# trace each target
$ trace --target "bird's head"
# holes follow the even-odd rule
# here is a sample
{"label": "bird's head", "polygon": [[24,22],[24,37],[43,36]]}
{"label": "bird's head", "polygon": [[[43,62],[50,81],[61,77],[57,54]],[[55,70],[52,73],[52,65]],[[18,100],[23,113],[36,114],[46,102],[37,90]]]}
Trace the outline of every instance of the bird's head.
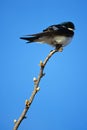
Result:
{"label": "bird's head", "polygon": [[73,23],[71,22],[65,22],[61,23],[61,26],[68,29],[69,30],[74,31],[75,29],[75,27]]}

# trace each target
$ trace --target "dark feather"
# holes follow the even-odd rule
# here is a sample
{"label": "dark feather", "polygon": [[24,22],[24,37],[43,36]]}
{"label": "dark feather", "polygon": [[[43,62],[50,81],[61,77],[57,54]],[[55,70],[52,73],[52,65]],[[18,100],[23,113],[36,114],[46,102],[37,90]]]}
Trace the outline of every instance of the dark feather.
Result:
{"label": "dark feather", "polygon": [[27,41],[29,42],[27,43],[35,42],[33,41],[39,38],[37,37],[21,37],[19,38]]}

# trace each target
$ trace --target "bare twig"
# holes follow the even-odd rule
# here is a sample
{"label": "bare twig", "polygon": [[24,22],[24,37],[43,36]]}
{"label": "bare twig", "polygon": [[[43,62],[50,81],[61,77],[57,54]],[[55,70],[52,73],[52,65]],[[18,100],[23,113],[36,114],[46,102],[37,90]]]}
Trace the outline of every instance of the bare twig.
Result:
{"label": "bare twig", "polygon": [[17,121],[15,119],[14,122],[15,124],[13,130],[17,130],[19,126],[23,120],[24,119],[26,118],[26,114],[30,107],[31,103],[32,103],[34,98],[36,94],[39,90],[40,88],[39,89],[39,84],[41,79],[44,75],[43,71],[48,61],[54,53],[58,52],[59,51],[61,50],[57,49],[59,50],[55,49],[51,51],[50,52],[44,61],[45,62],[40,61],[40,70],[37,80],[35,77],[33,78],[34,84],[34,90],[33,90],[29,100],[26,100],[25,103],[25,107],[22,113]]}

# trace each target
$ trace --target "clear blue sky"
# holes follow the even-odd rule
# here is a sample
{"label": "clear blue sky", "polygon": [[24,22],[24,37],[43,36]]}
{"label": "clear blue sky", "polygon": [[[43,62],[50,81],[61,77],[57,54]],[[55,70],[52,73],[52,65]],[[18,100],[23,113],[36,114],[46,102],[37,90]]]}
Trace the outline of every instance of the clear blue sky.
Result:
{"label": "clear blue sky", "polygon": [[20,40],[19,37],[27,34],[36,33],[41,31],[48,26],[53,24],[57,24],[64,21],[73,21],[76,27],[75,34],[72,43],[65,47],[62,53],[57,53],[51,58],[46,67],[44,71],[46,73],[45,77],[41,80],[40,87],[41,88],[39,92],[36,96],[34,101],[27,115],[27,119],[23,121],[18,130],[28,130],[26,129],[34,130],[38,129],[39,130],[51,130],[55,129],[58,130],[87,130],[87,39],[87,0],[74,0],[70,1],[70,0],[64,1],[66,0],[32,0],[1,0],[0,3],[0,64],[0,89],[1,87],[0,96],[0,130],[12,130],[13,126],[13,120],[19,117],[24,107],[25,100],[29,98],[33,89],[33,77],[37,76],[39,72],[39,67],[38,65],[40,60],[44,60],[47,55],[52,48],[51,46],[39,44],[35,43],[36,44],[25,44],[25,41]]}

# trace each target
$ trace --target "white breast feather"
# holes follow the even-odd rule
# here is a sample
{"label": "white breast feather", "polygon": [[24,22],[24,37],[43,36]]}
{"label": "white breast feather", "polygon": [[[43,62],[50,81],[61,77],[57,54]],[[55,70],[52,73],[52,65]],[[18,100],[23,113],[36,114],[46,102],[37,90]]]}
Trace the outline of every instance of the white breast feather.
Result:
{"label": "white breast feather", "polygon": [[70,41],[73,39],[70,37],[59,36],[55,36],[57,37],[54,37],[54,41],[56,41],[56,45],[58,43],[59,44],[63,44],[63,46],[65,46],[70,43]]}
{"label": "white breast feather", "polygon": [[70,42],[72,38],[63,36],[57,36],[48,38],[50,37],[44,37],[46,36],[40,38],[34,41],[36,41],[37,42],[51,44],[49,45],[55,46],[57,44],[63,44],[61,45],[65,46],[70,43]]}

